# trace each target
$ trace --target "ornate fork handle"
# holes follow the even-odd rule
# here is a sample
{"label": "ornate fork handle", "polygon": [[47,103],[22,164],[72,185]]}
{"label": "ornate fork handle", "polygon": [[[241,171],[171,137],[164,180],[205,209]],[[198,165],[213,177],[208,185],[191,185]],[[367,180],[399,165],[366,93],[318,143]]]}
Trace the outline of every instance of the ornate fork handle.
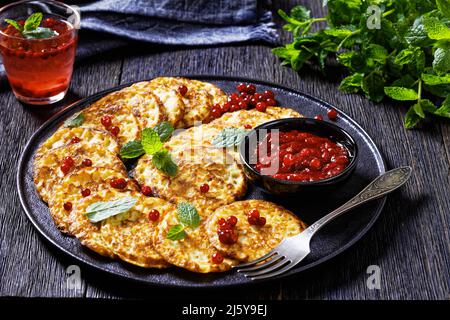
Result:
{"label": "ornate fork handle", "polygon": [[365,188],[361,192],[344,204],[319,220],[306,229],[302,234],[312,237],[316,232],[329,222],[344,213],[358,206],[370,201],[381,197],[393,191],[403,185],[409,178],[412,171],[412,167],[406,166],[408,167],[402,167],[391,170],[378,177],[374,180]]}

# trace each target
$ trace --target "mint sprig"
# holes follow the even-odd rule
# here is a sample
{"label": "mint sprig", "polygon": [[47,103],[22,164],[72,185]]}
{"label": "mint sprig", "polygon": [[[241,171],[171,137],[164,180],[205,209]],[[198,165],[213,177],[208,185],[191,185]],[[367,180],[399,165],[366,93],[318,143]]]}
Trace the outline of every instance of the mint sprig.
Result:
{"label": "mint sprig", "polygon": [[40,27],[43,17],[43,13],[37,12],[29,16],[26,20],[23,26],[16,21],[11,19],[5,19],[5,22],[11,25],[15,28],[27,39],[38,39],[51,38],[59,35],[57,32],[50,28]]}
{"label": "mint sprig", "polygon": [[167,239],[172,240],[179,240],[185,238],[187,235],[185,228],[186,227],[193,229],[197,228],[200,224],[201,219],[195,206],[187,202],[180,202],[177,207],[178,220],[182,223],[173,226],[170,228],[166,236]]}
{"label": "mint sprig", "polygon": [[171,124],[167,122],[162,122],[153,128],[147,128],[142,131],[141,140],[130,141],[122,147],[119,153],[122,159],[129,159],[136,158],[144,154],[152,155],[152,163],[156,168],[169,176],[175,176],[178,171],[178,167],[167,150],[163,148],[163,142],[169,139],[174,130]]}

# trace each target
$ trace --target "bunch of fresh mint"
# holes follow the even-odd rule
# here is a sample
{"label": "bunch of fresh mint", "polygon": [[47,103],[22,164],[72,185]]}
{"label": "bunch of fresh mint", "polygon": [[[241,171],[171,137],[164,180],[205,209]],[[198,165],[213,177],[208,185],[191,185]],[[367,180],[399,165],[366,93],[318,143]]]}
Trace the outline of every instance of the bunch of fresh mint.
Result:
{"label": "bunch of fresh mint", "polygon": [[27,18],[23,26],[16,21],[11,19],[5,19],[5,23],[6,22],[11,25],[19,31],[25,38],[30,39],[36,39],[51,38],[59,35],[58,33],[50,28],[40,27],[43,18],[43,14],[39,12],[36,13],[34,13]]}
{"label": "bunch of fresh mint", "polygon": [[[325,61],[330,56],[335,56],[340,64],[348,68],[350,75],[343,79],[340,85],[341,90],[351,93],[363,92],[371,101],[379,102],[386,96],[398,101],[412,101],[404,121],[405,128],[413,128],[428,114],[450,118],[450,0],[324,0],[324,5],[328,5],[328,13],[327,17],[315,18],[310,16],[310,11],[301,6],[294,7],[289,15],[279,9],[279,15],[288,22],[283,28],[293,33],[293,42],[274,49],[273,53],[283,59],[283,65],[289,65],[295,70],[300,70],[304,64],[316,62],[324,74],[326,71]],[[318,22],[326,22],[327,26],[311,33],[311,27]]]}

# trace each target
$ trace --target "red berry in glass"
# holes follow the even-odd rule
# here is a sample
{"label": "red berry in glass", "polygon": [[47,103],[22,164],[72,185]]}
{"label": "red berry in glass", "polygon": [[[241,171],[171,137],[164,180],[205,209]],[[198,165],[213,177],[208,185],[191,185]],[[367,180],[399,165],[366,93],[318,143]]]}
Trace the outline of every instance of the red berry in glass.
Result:
{"label": "red berry in glass", "polygon": [[155,222],[155,221],[159,220],[160,214],[158,210],[154,209],[153,209],[149,212],[148,217],[148,219],[151,221]]}
{"label": "red berry in glass", "polygon": [[152,196],[153,194],[152,188],[148,186],[145,186],[145,185],[141,187],[141,193],[146,196]]}
{"label": "red berry in glass", "polygon": [[50,33],[39,39],[33,38],[27,38],[19,31],[10,25],[5,25],[0,34],[0,49],[6,74],[13,91],[20,100],[34,104],[45,104],[57,101],[63,98],[69,86],[73,69],[77,39],[77,31],[72,24],[55,16],[46,15],[40,24],[40,28],[50,28]]}
{"label": "red berry in glass", "polygon": [[178,87],[178,92],[181,94],[179,95],[185,96],[187,94],[188,90],[188,88],[184,85],[182,85]]}

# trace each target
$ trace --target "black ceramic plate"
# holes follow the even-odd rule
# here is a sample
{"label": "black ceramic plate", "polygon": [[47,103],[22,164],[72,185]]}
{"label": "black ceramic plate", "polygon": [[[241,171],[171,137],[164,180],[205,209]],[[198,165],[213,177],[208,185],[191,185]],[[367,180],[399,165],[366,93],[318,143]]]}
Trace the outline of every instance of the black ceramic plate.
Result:
{"label": "black ceramic plate", "polygon": [[[80,245],[78,240],[61,234],[55,226],[51,218],[46,204],[41,201],[34,187],[32,176],[33,157],[39,145],[52,134],[64,119],[89,105],[111,91],[119,90],[123,85],[97,94],[82,100],[63,110],[45,123],[30,139],[24,150],[19,163],[17,178],[17,184],[21,203],[29,219],[40,233],[54,245],[74,258],[93,267],[118,276],[151,285],[178,287],[218,287],[248,284],[252,282],[234,271],[220,274],[196,274],[177,268],[171,268],[164,270],[143,269],[125,263],[104,258]],[[309,225],[352,197],[374,178],[385,172],[385,167],[381,154],[367,133],[353,120],[340,110],[336,124],[350,133],[357,143],[359,150],[359,160],[354,175],[338,190],[331,194],[325,194],[318,198],[311,198],[291,200],[285,200],[264,194],[259,190],[250,186],[247,198],[266,199],[282,205],[299,215]],[[385,203],[385,197],[348,213],[333,222],[318,233],[311,242],[311,253],[302,263],[279,278],[299,273],[330,259],[348,248],[363,236],[377,219]],[[249,79],[243,79],[214,76],[189,76],[197,79],[211,82],[216,84],[228,93],[234,92],[238,82],[248,82],[256,84],[258,91],[271,90],[275,92],[279,105],[293,108],[309,118],[317,114],[324,114],[332,106],[320,100],[294,90],[270,83]]]}

